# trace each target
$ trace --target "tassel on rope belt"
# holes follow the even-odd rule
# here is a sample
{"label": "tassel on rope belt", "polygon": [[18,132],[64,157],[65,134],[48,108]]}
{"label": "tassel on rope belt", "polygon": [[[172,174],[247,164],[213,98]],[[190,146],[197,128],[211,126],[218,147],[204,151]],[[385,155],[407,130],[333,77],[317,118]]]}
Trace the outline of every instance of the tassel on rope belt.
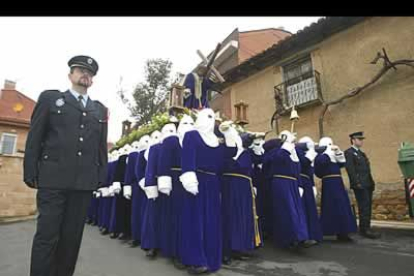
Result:
{"label": "tassel on rope belt", "polygon": [[322,179],[331,178],[341,178],[342,177],[341,174],[331,174],[329,175],[323,176]]}
{"label": "tassel on rope belt", "polygon": [[242,174],[232,173],[223,173],[223,176],[227,176],[238,177],[243,178],[249,180],[250,185],[251,189],[252,197],[252,203],[253,215],[254,223],[255,241],[255,245],[258,246],[261,244],[261,240],[258,222],[259,217],[257,215],[255,200],[256,196],[254,194],[253,189],[253,185],[252,178],[248,176]]}
{"label": "tassel on rope belt", "polygon": [[310,176],[309,176],[305,174],[302,174],[301,172],[300,176],[304,177],[310,180],[311,179]]}
{"label": "tassel on rope belt", "polygon": [[209,175],[215,175],[213,176],[218,175],[216,173],[212,172],[210,172],[198,169],[196,171],[199,173],[201,173]]}
{"label": "tassel on rope belt", "polygon": [[297,181],[298,179],[294,177],[290,176],[282,175],[273,175],[274,178],[280,178],[293,180]]}

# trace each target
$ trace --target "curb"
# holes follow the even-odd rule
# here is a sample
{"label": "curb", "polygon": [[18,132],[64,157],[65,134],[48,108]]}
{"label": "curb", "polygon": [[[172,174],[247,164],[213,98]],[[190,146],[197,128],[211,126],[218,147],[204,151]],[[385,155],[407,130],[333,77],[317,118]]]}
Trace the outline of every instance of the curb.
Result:
{"label": "curb", "polygon": [[31,215],[31,216],[13,217],[0,218],[0,225],[9,224],[13,223],[22,222],[30,220],[34,220],[36,217],[36,215]]}
{"label": "curb", "polygon": [[386,221],[372,220],[371,223],[372,226],[378,228],[396,229],[407,230],[414,230],[414,220],[409,221],[405,222],[395,221]]}

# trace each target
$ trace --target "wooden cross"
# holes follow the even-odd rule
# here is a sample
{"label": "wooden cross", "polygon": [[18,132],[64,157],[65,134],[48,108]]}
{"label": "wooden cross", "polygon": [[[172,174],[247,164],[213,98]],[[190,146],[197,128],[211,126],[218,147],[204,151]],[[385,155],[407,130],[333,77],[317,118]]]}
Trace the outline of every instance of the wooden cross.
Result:
{"label": "wooden cross", "polygon": [[197,50],[197,53],[203,61],[204,64],[206,64],[207,68],[206,76],[208,76],[211,70],[213,73],[221,83],[225,82],[225,80],[219,72],[214,66],[213,63],[218,53],[221,48],[221,44],[220,42],[217,46],[210,59],[208,59],[204,56],[200,50]]}

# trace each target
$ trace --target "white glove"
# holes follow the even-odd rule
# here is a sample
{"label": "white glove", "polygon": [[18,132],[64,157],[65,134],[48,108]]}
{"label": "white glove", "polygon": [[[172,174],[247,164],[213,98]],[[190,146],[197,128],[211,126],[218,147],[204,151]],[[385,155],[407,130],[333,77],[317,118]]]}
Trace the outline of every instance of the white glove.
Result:
{"label": "white glove", "polygon": [[317,190],[316,186],[313,186],[313,190],[315,198],[316,200],[317,197],[317,193],[318,195]]}
{"label": "white glove", "polygon": [[123,188],[123,195],[126,199],[130,200],[132,195],[132,187],[129,185],[125,185]]}
{"label": "white glove", "polygon": [[338,148],[335,152],[334,150],[335,154],[335,158],[338,163],[345,163],[346,161],[345,157],[344,152],[343,152]]}
{"label": "white glove", "polygon": [[119,182],[115,182],[112,184],[113,188],[112,189],[114,193],[119,194],[121,190],[121,183]]}
{"label": "white glove", "polygon": [[310,149],[306,152],[305,157],[313,163],[317,155],[317,153],[314,149]]}
{"label": "white glove", "polygon": [[198,185],[199,183],[195,172],[186,172],[180,176],[180,180],[182,183],[185,190],[194,195],[197,195],[199,191],[198,190]]}
{"label": "white glove", "polygon": [[257,188],[255,187],[253,187],[253,191],[255,196],[257,196]]}
{"label": "white glove", "polygon": [[325,149],[324,154],[328,155],[328,158],[329,156],[331,162],[333,163],[337,163],[337,161],[335,157],[334,147],[333,149],[332,146],[327,146],[326,151]]}
{"label": "white glove", "polygon": [[158,185],[158,191],[169,196],[172,189],[172,178],[169,176],[159,176],[157,181]]}
{"label": "white glove", "polygon": [[157,186],[149,186],[145,187],[145,190],[144,190],[148,199],[153,199],[155,200],[158,196],[158,190]]}
{"label": "white glove", "polygon": [[226,146],[231,147],[236,147],[237,145],[236,139],[237,140],[239,136],[239,135],[235,128],[230,124],[233,122],[229,121],[225,121],[227,122],[223,122],[219,127],[219,131],[224,135],[225,139]]}
{"label": "white glove", "polygon": [[299,187],[299,191],[300,197],[302,197],[304,192],[304,189],[301,187]]}
{"label": "white glove", "polygon": [[99,192],[101,193],[102,197],[108,197],[110,194],[109,188],[107,187],[102,187],[104,188],[99,188],[98,191]]}
{"label": "white glove", "polygon": [[101,195],[101,193],[97,191],[95,191],[94,190],[93,195],[95,198],[99,198]]}
{"label": "white glove", "polygon": [[139,181],[139,185],[142,190],[145,191],[145,178],[143,178]]}

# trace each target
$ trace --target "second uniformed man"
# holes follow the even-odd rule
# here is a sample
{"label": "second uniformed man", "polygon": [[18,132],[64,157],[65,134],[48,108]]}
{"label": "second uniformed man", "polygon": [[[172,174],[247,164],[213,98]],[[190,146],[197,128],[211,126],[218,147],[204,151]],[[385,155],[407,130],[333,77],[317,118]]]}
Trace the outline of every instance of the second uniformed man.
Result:
{"label": "second uniformed man", "polygon": [[349,178],[351,188],[354,192],[357,201],[359,213],[359,230],[361,235],[368,238],[375,239],[379,237],[379,234],[371,230],[372,199],[373,192],[375,188],[375,183],[371,174],[370,162],[367,156],[361,149],[364,139],[363,132],[356,132],[349,135],[352,146],[345,151],[346,163],[346,168]]}
{"label": "second uniformed man", "polygon": [[98,63],[89,56],[76,56],[69,60],[68,64],[70,68],[69,79],[72,84],[72,88],[64,92],[53,90],[48,90],[41,93],[32,114],[30,130],[27,138],[24,161],[24,182],[30,187],[38,189],[37,194],[37,206],[39,214],[37,221],[37,227],[32,246],[30,276],[73,276],[82,238],[88,206],[90,203],[92,192],[102,184],[106,175],[107,157],[107,108],[99,102],[91,100],[86,92],[92,84],[92,80],[98,70]]}

